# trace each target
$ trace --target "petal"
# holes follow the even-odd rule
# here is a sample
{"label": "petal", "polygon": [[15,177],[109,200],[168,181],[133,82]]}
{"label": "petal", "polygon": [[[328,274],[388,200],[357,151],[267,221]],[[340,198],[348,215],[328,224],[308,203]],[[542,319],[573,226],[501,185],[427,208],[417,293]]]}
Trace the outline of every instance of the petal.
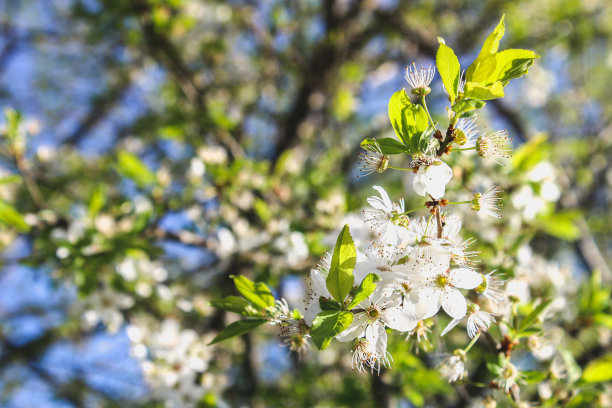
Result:
{"label": "petal", "polygon": [[387,334],[383,325],[378,322],[371,324],[367,327],[365,332],[366,340],[376,347],[374,348],[378,354],[384,356],[386,352],[387,344]]}
{"label": "petal", "polygon": [[392,203],[387,193],[382,187],[378,186],[373,186],[374,189],[378,191],[381,197],[372,196],[367,199],[367,202],[374,208],[388,212],[392,211]]}
{"label": "petal", "polygon": [[422,174],[416,174],[413,180],[413,188],[416,194],[420,195],[421,196],[425,196],[426,194],[426,184],[423,179]]}
{"label": "petal", "polygon": [[445,189],[446,185],[435,181],[431,181],[427,186],[427,193],[429,193],[435,200],[439,199],[443,197],[445,193]]}
{"label": "petal", "polygon": [[440,296],[441,292],[431,287],[423,287],[418,293],[418,298],[416,302],[414,302],[415,308],[415,312],[416,318],[420,320],[428,318],[436,314],[440,307]]}
{"label": "petal", "polygon": [[479,273],[470,268],[458,268],[450,271],[449,278],[450,283],[454,286],[459,288],[468,289],[473,289],[481,285],[483,281],[483,276]]}
{"label": "petal", "polygon": [[457,289],[451,287],[447,287],[444,292],[440,298],[441,305],[445,312],[450,316],[455,319],[460,319],[464,317],[467,311],[467,303],[465,298],[461,292]]}
{"label": "petal", "polygon": [[350,341],[362,334],[368,321],[368,317],[366,313],[360,313],[355,316],[353,321],[346,330],[337,335],[336,339],[341,342],[345,342]]}
{"label": "petal", "polygon": [[318,299],[312,301],[306,305],[303,315],[304,315],[304,320],[308,326],[312,326],[313,321],[317,314],[321,313],[321,309],[319,303],[319,299],[317,298]]}
{"label": "petal", "polygon": [[409,331],[416,327],[417,321],[409,318],[408,314],[400,307],[392,307],[388,308],[382,312],[382,318],[387,326],[395,330],[402,332]]}
{"label": "petal", "polygon": [[311,269],[310,277],[312,282],[314,291],[317,296],[331,297],[328,290],[326,286],[326,278],[319,271],[315,269]]}
{"label": "petal", "polygon": [[456,326],[463,320],[461,319],[453,319],[446,327],[441,334],[441,336],[443,336]]}

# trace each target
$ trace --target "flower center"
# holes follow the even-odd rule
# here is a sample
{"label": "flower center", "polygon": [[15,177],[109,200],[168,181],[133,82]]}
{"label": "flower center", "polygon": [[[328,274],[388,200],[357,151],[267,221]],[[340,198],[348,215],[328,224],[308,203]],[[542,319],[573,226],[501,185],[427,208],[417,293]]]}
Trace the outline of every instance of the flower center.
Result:
{"label": "flower center", "polygon": [[412,290],[410,282],[404,281],[400,284],[404,293],[408,293]]}
{"label": "flower center", "polygon": [[409,223],[409,219],[407,215],[399,213],[398,211],[393,211],[392,210],[390,219],[393,224],[400,226],[408,227]]}
{"label": "flower center", "polygon": [[380,316],[381,315],[380,310],[376,307],[374,306],[367,311],[369,317],[373,320],[377,320]]}
{"label": "flower center", "polygon": [[447,285],[449,284],[447,275],[442,274],[440,275],[438,275],[435,279],[435,283],[439,288],[443,288]]}

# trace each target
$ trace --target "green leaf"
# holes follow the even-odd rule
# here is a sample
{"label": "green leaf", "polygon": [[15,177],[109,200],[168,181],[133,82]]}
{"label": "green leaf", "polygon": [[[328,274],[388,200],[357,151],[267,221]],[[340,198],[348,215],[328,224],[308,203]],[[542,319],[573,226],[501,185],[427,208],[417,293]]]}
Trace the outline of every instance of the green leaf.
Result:
{"label": "green leaf", "polygon": [[464,89],[464,97],[473,99],[486,100],[492,99],[499,98],[504,96],[503,83],[497,81],[490,85],[483,85],[478,83],[472,82],[466,82]]}
{"label": "green leaf", "polygon": [[14,174],[12,175],[11,175],[0,178],[0,185],[19,183],[20,183],[22,179],[21,178],[19,175],[15,174]]}
{"label": "green leaf", "polygon": [[528,69],[539,56],[533,51],[521,49],[508,49],[495,54],[494,56],[496,64],[494,75],[494,80],[502,82],[505,86],[511,79],[514,79],[528,73]]}
{"label": "green leaf", "polygon": [[376,274],[370,272],[363,280],[358,288],[356,293],[351,302],[346,309],[351,309],[370,296],[377,287],[377,283],[381,278]]}
{"label": "green leaf", "polygon": [[524,371],[521,373],[523,377],[528,384],[533,384],[538,383],[545,380],[547,377],[547,373],[542,371],[537,371],[533,370],[535,371]]}
{"label": "green leaf", "polygon": [[106,204],[106,189],[104,184],[99,184],[92,193],[89,200],[89,213],[91,217],[95,217],[99,212]]}
{"label": "green leaf", "polygon": [[444,86],[449,95],[451,103],[454,103],[458,93],[458,87],[460,79],[460,65],[457,57],[451,48],[442,43],[441,42],[436,55],[436,65]]}
{"label": "green leaf", "polygon": [[420,134],[428,128],[428,119],[427,114],[423,108],[419,105],[412,104],[404,89],[394,93],[389,101],[388,112],[391,123],[399,140],[404,142],[404,144],[412,148],[413,144],[411,140],[413,135]]}
{"label": "green leaf", "polygon": [[376,145],[378,145],[383,154],[388,155],[392,155],[404,153],[408,153],[409,151],[408,147],[402,143],[395,139],[389,138],[382,138],[378,139],[368,138],[362,141],[360,145],[363,148],[367,150],[374,151]]}
{"label": "green leaf", "polygon": [[596,360],[590,362],[584,370],[582,376],[582,380],[588,383],[592,383],[605,382],[612,381],[612,354],[609,354]]}
{"label": "green leaf", "polygon": [[342,303],[352,288],[354,283],[353,271],[356,263],[356,251],[354,243],[349,230],[349,226],[346,224],[338,236],[332,257],[329,273],[326,280],[326,286],[333,298]]}
{"label": "green leaf", "polygon": [[541,133],[535,136],[514,151],[511,161],[512,166],[517,170],[521,172],[525,172],[535,167],[551,150],[551,145],[547,141],[547,136]]}
{"label": "green leaf", "polygon": [[247,319],[234,322],[229,325],[220,332],[208,345],[212,345],[220,342],[243,334],[267,322],[267,319]]}
{"label": "green leaf", "polygon": [[452,105],[452,109],[459,117],[463,117],[463,114],[470,111],[483,108],[486,104],[484,101],[472,99],[464,99]]}
{"label": "green leaf", "polygon": [[120,174],[134,181],[139,187],[146,187],[155,183],[156,179],[155,174],[141,161],[139,157],[126,151],[119,151],[117,155],[117,169]]}
{"label": "green leaf", "polygon": [[243,276],[232,276],[237,290],[254,306],[261,308],[265,308],[274,305],[274,297],[267,285],[261,282],[256,283]]}
{"label": "green leaf", "polygon": [[580,237],[581,233],[580,229],[577,224],[577,221],[581,215],[580,211],[576,210],[568,210],[564,211],[560,211],[547,215],[538,217],[537,221],[539,227],[547,233],[560,239],[568,241],[574,241]]}
{"label": "green leaf", "polygon": [[318,314],[315,318],[311,327],[310,334],[317,348],[321,350],[327,348],[333,338],[340,333],[349,327],[353,320],[353,313],[346,311],[325,310]]}
{"label": "green leaf", "polygon": [[321,297],[319,299],[319,305],[322,311],[323,310],[333,310],[337,311],[342,310],[343,305],[334,300],[328,299]]}
{"label": "green leaf", "polygon": [[16,210],[13,206],[6,202],[0,199],[0,222],[10,227],[12,227],[23,233],[28,232],[30,229],[29,225],[25,222],[23,215]]}
{"label": "green leaf", "polygon": [[221,299],[215,299],[210,301],[210,305],[224,310],[244,315],[248,315],[247,308],[250,304],[247,300],[241,297],[235,296],[228,296]]}
{"label": "green leaf", "polygon": [[504,35],[505,29],[504,21],[505,15],[502,15],[500,21],[494,30],[487,38],[484,43],[478,56],[472,64],[468,68],[466,74],[466,81],[473,81],[474,74],[479,68],[482,62],[488,57],[496,53],[498,49],[500,41]]}
{"label": "green leaf", "polygon": [[520,322],[519,329],[519,333],[526,329],[530,327],[536,320],[541,313],[552,303],[552,298],[541,303],[528,315]]}
{"label": "green leaf", "polygon": [[594,316],[594,320],[595,324],[607,327],[610,330],[612,330],[612,315],[604,313],[599,313]]}

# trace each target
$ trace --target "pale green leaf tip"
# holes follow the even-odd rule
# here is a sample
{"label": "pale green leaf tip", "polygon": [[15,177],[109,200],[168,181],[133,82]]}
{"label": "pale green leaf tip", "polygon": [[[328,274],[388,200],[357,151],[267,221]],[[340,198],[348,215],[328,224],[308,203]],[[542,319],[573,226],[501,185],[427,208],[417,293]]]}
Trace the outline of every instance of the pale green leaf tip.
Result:
{"label": "pale green leaf tip", "polygon": [[445,40],[441,37],[437,37],[438,43],[443,45],[447,45],[445,43]]}

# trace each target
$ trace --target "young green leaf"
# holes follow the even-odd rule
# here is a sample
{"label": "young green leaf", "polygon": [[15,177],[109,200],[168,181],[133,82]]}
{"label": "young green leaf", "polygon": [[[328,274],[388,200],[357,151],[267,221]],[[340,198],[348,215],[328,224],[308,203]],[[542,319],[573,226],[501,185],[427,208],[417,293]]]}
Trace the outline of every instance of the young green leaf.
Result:
{"label": "young green leaf", "polygon": [[356,263],[356,251],[354,243],[350,233],[348,225],[346,224],[338,236],[332,257],[329,273],[326,280],[326,286],[333,298],[342,303],[352,288],[354,283],[353,271]]}
{"label": "young green leaf", "polygon": [[511,79],[514,79],[528,73],[528,68],[533,64],[534,60],[540,57],[534,51],[519,49],[509,49],[496,53],[494,56],[496,62],[495,67],[494,80],[499,81],[505,86]]}
{"label": "young green leaf", "polygon": [[487,38],[484,43],[478,56],[472,64],[468,68],[466,74],[466,81],[470,82],[474,82],[473,77],[474,73],[478,70],[482,62],[488,57],[496,53],[498,49],[500,41],[504,35],[505,29],[504,21],[505,15],[502,15],[500,21],[494,30]]}
{"label": "young green leaf", "polygon": [[237,289],[251,304],[259,308],[265,308],[274,305],[274,297],[267,285],[261,282],[256,283],[243,276],[233,276],[234,282]]}
{"label": "young green leaf", "polygon": [[472,99],[484,100],[495,99],[504,96],[503,86],[501,82],[497,81],[490,85],[482,85],[477,83],[471,82],[466,82],[464,89],[464,97]]}
{"label": "young green leaf", "polygon": [[530,327],[536,320],[541,313],[552,303],[552,300],[548,300],[541,303],[528,315],[520,322],[519,329],[519,333],[526,329]]}
{"label": "young green leaf", "polygon": [[156,179],[155,175],[141,160],[138,156],[126,151],[119,151],[117,155],[117,171],[122,175],[132,180],[140,187],[145,187],[155,183]]}
{"label": "young green leaf", "polygon": [[320,297],[319,300],[319,305],[322,311],[323,310],[333,310],[337,311],[342,310],[343,305],[337,301]]}
{"label": "young green leaf", "polygon": [[483,108],[485,106],[485,102],[480,100],[469,99],[469,100],[464,99],[464,100],[459,101],[452,106],[452,110],[457,114],[459,118],[464,116],[465,113],[474,110]]}
{"label": "young green leaf", "polygon": [[210,301],[210,305],[224,310],[244,315],[248,315],[247,308],[250,304],[247,300],[241,297],[235,296],[228,296],[221,299],[215,299]]}
{"label": "young green leaf", "polygon": [[587,383],[591,383],[606,382],[612,381],[612,354],[610,354],[590,362],[586,367],[583,372],[582,376],[582,380]]}
{"label": "young green leaf", "polygon": [[403,142],[411,148],[412,144],[411,139],[413,135],[422,133],[428,126],[428,118],[424,109],[419,105],[412,104],[404,89],[394,93],[389,101],[388,112],[391,123],[399,140]]}
{"label": "young green leaf", "polygon": [[0,222],[10,227],[14,228],[18,231],[23,233],[28,232],[30,228],[22,214],[10,204],[0,199]]}
{"label": "young green leaf", "polygon": [[267,322],[267,319],[246,319],[238,321],[232,323],[222,330],[208,345],[212,345],[220,342],[243,334]]}
{"label": "young green leaf", "polygon": [[376,274],[370,272],[363,280],[358,288],[356,293],[351,302],[346,309],[351,309],[370,296],[377,287],[377,283],[381,278]]}
{"label": "young green leaf", "polygon": [[458,93],[458,87],[460,79],[460,65],[457,57],[451,48],[442,43],[441,42],[436,55],[436,65],[444,86],[450,98],[451,103],[454,103]]}
{"label": "young green leaf", "polygon": [[391,138],[382,138],[378,139],[368,138],[362,141],[360,145],[364,149],[372,151],[377,144],[383,154],[388,155],[392,155],[404,153],[408,153],[409,151],[408,147],[399,141]]}
{"label": "young green leaf", "polygon": [[317,315],[314,320],[310,332],[313,341],[319,350],[327,348],[333,338],[340,333],[349,327],[353,320],[353,313],[346,311],[325,310]]}

